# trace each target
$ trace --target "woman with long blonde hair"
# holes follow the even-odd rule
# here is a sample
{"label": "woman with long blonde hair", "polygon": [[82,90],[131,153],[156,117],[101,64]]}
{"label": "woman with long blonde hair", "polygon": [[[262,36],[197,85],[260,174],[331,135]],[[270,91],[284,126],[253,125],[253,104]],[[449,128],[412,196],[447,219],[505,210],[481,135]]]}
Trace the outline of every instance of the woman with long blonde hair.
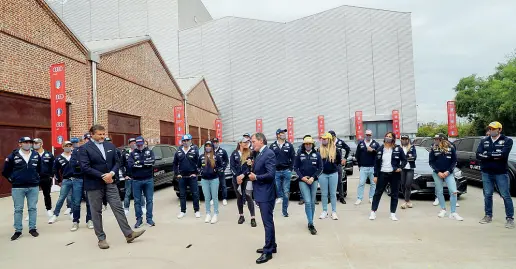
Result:
{"label": "woman with long blonde hair", "polygon": [[401,145],[406,156],[407,162],[406,166],[402,168],[401,175],[401,183],[404,191],[403,194],[405,202],[401,205],[401,209],[412,208],[413,205],[410,199],[411,193],[411,189],[413,181],[414,175],[414,170],[416,167],[415,162],[417,158],[417,153],[415,147],[411,145],[410,140],[408,135],[401,135]]}
{"label": "woman with long blonde hair", "polygon": [[[201,175],[201,184],[203,193],[205,198],[206,214],[205,223],[209,223],[213,224],[217,223],[219,211],[218,210],[218,197],[219,183],[218,171],[223,168],[222,161],[220,157],[214,153],[212,141],[207,140],[204,145],[204,154],[199,157],[198,166],[199,171]],[[211,208],[210,201],[213,200],[214,214],[212,217],[211,213]]]}
{"label": "woman with long blonde hair", "polygon": [[251,196],[252,194],[252,184],[248,184],[249,180],[249,175],[251,172],[253,158],[249,139],[244,137],[238,144],[236,150],[231,154],[230,161],[230,166],[233,176],[233,187],[237,197],[237,206],[239,214],[238,224],[243,224],[245,220],[243,209],[244,205],[243,196],[245,197],[251,217],[251,226],[256,227],[254,203]]}
{"label": "woman with long blonde hair", "polygon": [[323,169],[321,174],[319,177],[319,182],[321,190],[321,200],[323,211],[319,218],[324,219],[328,217],[327,209],[328,205],[328,195],[329,193],[332,210],[331,218],[334,220],[339,220],[336,211],[336,203],[337,199],[336,196],[338,181],[338,169],[342,159],[341,151],[337,149],[332,136],[330,133],[325,133],[321,138],[321,144],[319,151],[323,164]]}

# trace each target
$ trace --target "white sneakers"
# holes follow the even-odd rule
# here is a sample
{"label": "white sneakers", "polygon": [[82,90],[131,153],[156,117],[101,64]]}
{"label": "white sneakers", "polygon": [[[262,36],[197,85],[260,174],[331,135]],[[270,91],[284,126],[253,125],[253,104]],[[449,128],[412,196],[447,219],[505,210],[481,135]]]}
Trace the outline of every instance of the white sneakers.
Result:
{"label": "white sneakers", "polygon": [[146,207],[142,207],[142,213],[145,214],[147,213],[147,211]]}
{"label": "white sneakers", "polygon": [[465,219],[463,218],[459,215],[457,214],[459,213],[453,213],[451,214],[450,214],[449,218],[452,219],[454,219],[458,221],[462,221]]}
{"label": "white sneakers", "polygon": [[360,205],[362,201],[363,200],[358,199],[355,203],[355,205]]}
{"label": "white sneakers", "polygon": [[69,230],[73,232],[78,230],[79,228],[79,224],[74,222],[71,229]]}
{"label": "white sneakers", "polygon": [[334,220],[338,220],[338,217],[336,212],[332,212],[331,218]]}
{"label": "white sneakers", "polygon": [[211,215],[209,214],[207,214],[205,219],[205,223],[209,223],[211,220]]}
{"label": "white sneakers", "polygon": [[87,223],[87,228],[90,229],[94,229],[94,226],[92,220],[89,220]]}
{"label": "white sneakers", "polygon": [[67,208],[64,213],[64,215],[69,215],[71,212],[71,208]]}
{"label": "white sneakers", "polygon": [[52,215],[48,221],[48,224],[52,224],[56,222],[58,217],[56,215]]}
{"label": "white sneakers", "polygon": [[52,217],[53,215],[53,211],[51,210],[47,210],[47,215],[48,217]]}
{"label": "white sneakers", "polygon": [[218,218],[217,214],[214,214],[212,218],[211,219],[211,224],[214,224],[218,222]]}
{"label": "white sneakers", "polygon": [[370,213],[369,220],[375,220],[376,218],[376,213],[373,211]]}
{"label": "white sneakers", "polygon": [[201,215],[200,211],[196,211],[198,212],[195,212],[195,216],[196,218],[200,218],[201,216]]}
{"label": "white sneakers", "polygon": [[181,218],[185,217],[186,213],[184,212],[180,212],[177,216],[178,219],[183,219]]}
{"label": "white sneakers", "polygon": [[398,218],[397,218],[395,213],[391,213],[390,215],[390,219],[393,221],[398,221]]}
{"label": "white sneakers", "polygon": [[456,206],[456,207],[460,207],[459,203],[457,201]]}
{"label": "white sneakers", "polygon": [[438,216],[440,218],[442,218],[446,216],[447,211],[442,209],[439,213]]}
{"label": "white sneakers", "polygon": [[223,199],[222,205],[223,204],[225,206],[227,206],[228,203],[226,199]]}
{"label": "white sneakers", "polygon": [[438,198],[435,198],[434,203],[433,201],[433,206],[435,206],[439,205],[439,201]]}
{"label": "white sneakers", "polygon": [[328,215],[326,211],[323,211],[320,216],[319,219],[323,219],[327,218]]}
{"label": "white sneakers", "polygon": [[210,200],[210,205],[213,205],[214,203],[214,201],[212,200]]}
{"label": "white sneakers", "polygon": [[26,216],[25,221],[29,221],[29,216]]}
{"label": "white sneakers", "polygon": [[283,199],[281,198],[277,198],[276,200],[276,204],[277,204],[281,203]]}
{"label": "white sneakers", "polygon": [[130,212],[128,208],[125,208],[124,211],[125,215],[127,216],[129,213]]}

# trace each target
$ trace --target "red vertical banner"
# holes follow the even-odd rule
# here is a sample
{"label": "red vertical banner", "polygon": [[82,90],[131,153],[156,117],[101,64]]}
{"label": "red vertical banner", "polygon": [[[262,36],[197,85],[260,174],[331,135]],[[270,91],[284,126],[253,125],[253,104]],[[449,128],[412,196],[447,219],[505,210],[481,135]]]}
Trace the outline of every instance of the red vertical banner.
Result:
{"label": "red vertical banner", "polygon": [[318,134],[320,138],[325,132],[325,126],[324,117],[323,115],[319,115],[318,118]]}
{"label": "red vertical banner", "polygon": [[256,132],[259,133],[263,133],[263,126],[262,119],[256,119]]}
{"label": "red vertical banner", "polygon": [[359,140],[363,140],[364,138],[363,122],[362,111],[356,111],[355,114],[355,121],[356,139]]}
{"label": "red vertical banner", "polygon": [[221,141],[222,143],[222,124],[221,119],[217,119],[216,118],[215,123],[216,136],[220,143]]}
{"label": "red vertical banner", "polygon": [[392,113],[393,128],[393,132],[395,133],[397,139],[399,139],[401,134],[400,133],[400,115],[398,110],[393,110]]}
{"label": "red vertical banner", "polygon": [[185,128],[184,111],[184,107],[182,106],[175,106],[174,109],[174,119],[175,125],[174,123],[175,129],[176,145],[181,145],[181,138],[185,133]]}
{"label": "red vertical banner", "polygon": [[288,141],[292,143],[294,142],[294,118],[292,117],[288,117],[287,120],[287,127],[288,137]]}
{"label": "red vertical banner", "polygon": [[456,105],[455,101],[448,101],[447,104],[448,124],[448,136],[451,137],[457,137],[458,135],[458,131],[456,119]]}
{"label": "red vertical banner", "polygon": [[67,131],[68,130],[67,123],[66,97],[65,76],[65,66],[64,62],[59,64],[55,64],[50,66],[50,79],[51,101],[51,122],[52,126],[51,130],[52,136],[52,146],[55,148],[61,148],[64,141],[68,140],[68,136]]}

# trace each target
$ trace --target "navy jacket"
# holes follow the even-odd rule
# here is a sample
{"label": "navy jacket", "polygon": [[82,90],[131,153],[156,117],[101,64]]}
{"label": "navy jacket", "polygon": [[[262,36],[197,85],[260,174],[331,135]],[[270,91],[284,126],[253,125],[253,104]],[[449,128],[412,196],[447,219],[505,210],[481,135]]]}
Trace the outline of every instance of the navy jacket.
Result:
{"label": "navy jacket", "polygon": [[[234,181],[236,181],[236,177],[240,175],[244,175],[246,177],[251,173],[251,169],[252,167],[245,162],[244,164],[241,164],[241,157],[237,149],[231,154],[230,161],[230,168],[233,175],[233,176]],[[252,154],[246,159],[249,160],[253,160],[253,158]]]}
{"label": "navy jacket", "polygon": [[276,159],[276,170],[285,170],[287,169],[292,171],[293,169],[295,158],[295,150],[292,144],[287,141],[284,143],[282,148],[279,147],[279,143],[276,141],[270,145],[270,149],[275,153]]}
{"label": "navy jacket", "polygon": [[[406,157],[411,169],[417,168],[416,167],[415,162],[417,158],[417,153],[416,149],[414,145],[411,145],[411,146],[407,152]],[[402,168],[405,169],[405,167]]]}
{"label": "navy jacket", "polygon": [[370,152],[367,151],[367,147],[365,141],[359,141],[356,151],[355,156],[356,159],[359,167],[373,167],[375,166],[377,150],[380,148],[380,144],[373,139],[370,144],[370,147],[374,150]]}
{"label": "navy jacket", "polygon": [[323,164],[322,159],[319,153],[312,149],[310,153],[307,153],[305,149],[301,149],[301,150],[297,156],[294,165],[295,171],[298,176],[298,180],[306,176],[309,177],[313,177],[316,181],[322,172],[323,168]]}
{"label": "navy jacket", "polygon": [[203,154],[199,156],[198,163],[198,170],[201,175],[201,178],[204,179],[210,180],[218,178],[218,172],[223,171],[223,163],[221,159],[218,155],[214,155],[215,157],[215,166],[211,167],[208,162],[209,162],[205,154]]}
{"label": "navy jacket", "polygon": [[60,182],[64,179],[68,179],[72,177],[74,177],[74,169],[72,164],[71,163],[72,159],[70,156],[70,161],[68,161],[61,153],[55,160],[53,166],[53,174]]}
{"label": "navy jacket", "polygon": [[79,153],[80,147],[76,148],[75,147],[72,151],[72,155],[70,159],[70,163],[72,167],[73,168],[74,178],[78,178],[82,179],[83,178],[83,174],[80,166]]}
{"label": "navy jacket", "polygon": [[[336,152],[336,157],[334,161],[335,162],[332,162],[328,159],[322,159],[323,165],[323,169],[322,173],[327,174],[332,174],[336,172],[338,172],[339,167],[341,167],[342,156],[341,152],[342,151],[337,149]],[[320,147],[318,151],[320,154]]]}
{"label": "navy jacket", "polygon": [[494,174],[504,174],[508,173],[508,157],[513,145],[513,140],[510,138],[502,134],[497,141],[493,143],[492,139],[488,137],[482,139],[477,149],[477,154],[476,152],[477,159],[481,161],[481,171],[485,173]]}
{"label": "navy jacket", "polygon": [[121,153],[120,166],[120,170],[121,174],[124,178],[127,176],[131,178],[131,171],[129,171],[128,166],[128,162],[131,151],[127,149]]}
{"label": "navy jacket", "polygon": [[219,173],[221,173],[225,171],[229,164],[229,159],[228,154],[226,150],[220,147],[216,150],[215,149],[215,154],[221,159],[222,163],[221,169],[219,169]]}
{"label": "navy jacket", "polygon": [[[391,158],[391,164],[394,172],[398,169],[403,169],[403,167],[405,167],[407,163],[407,159],[401,146],[397,145],[395,145],[393,149],[392,155]],[[377,157],[374,170],[374,177],[378,177],[378,176],[381,171],[382,164],[383,160],[384,146],[383,144],[377,151]]]}
{"label": "navy jacket", "polygon": [[451,146],[444,152],[439,151],[438,146],[433,146],[430,151],[429,156],[429,164],[435,173],[448,171],[452,175],[457,163],[456,152],[455,147]]}
{"label": "navy jacket", "polygon": [[42,155],[40,155],[42,162],[40,177],[43,178],[49,178],[53,176],[53,171],[54,159],[55,161],[54,155],[50,152],[45,150]]}
{"label": "navy jacket", "polygon": [[[106,184],[102,178],[102,175],[108,173],[112,172],[116,175],[119,169],[119,164],[118,155],[115,146],[109,142],[103,142],[106,158],[105,160],[100,150],[92,141],[90,141],[79,148],[79,157],[84,179],[84,189],[87,191],[96,190],[105,188]],[[117,184],[114,180],[112,184]],[[112,179],[116,179],[114,175]]]}
{"label": "navy jacket", "polygon": [[176,175],[186,176],[188,177],[193,174],[197,174],[198,169],[197,168],[199,156],[198,149],[197,151],[194,147],[190,147],[189,151],[185,153],[183,150],[183,147],[180,147],[175,154],[173,162],[173,169]]}
{"label": "navy jacket", "polygon": [[267,202],[274,201],[276,197],[275,183],[274,182],[276,170],[276,157],[274,152],[269,148],[265,146],[263,150],[255,156],[255,161],[252,169],[256,175],[256,179],[253,183],[253,194],[256,202]]}
{"label": "navy jacket", "polygon": [[13,188],[24,188],[35,187],[39,186],[40,178],[41,166],[41,158],[36,151],[31,151],[31,154],[29,158],[29,163],[26,162],[20,154],[19,149],[15,149],[5,160],[4,167],[2,173],[3,176],[11,183]]}
{"label": "navy jacket", "polygon": [[[341,156],[343,156],[345,160],[346,159],[348,158],[350,151],[350,147],[342,140],[338,138],[337,139],[336,144],[337,150],[341,152]],[[345,154],[342,154],[342,150],[345,150]]]}
{"label": "navy jacket", "polygon": [[155,157],[153,151],[146,147],[141,150],[137,149],[134,150],[129,154],[129,158],[127,162],[127,167],[129,172],[132,176],[133,179],[138,180],[145,180],[153,178],[153,166],[155,162]]}

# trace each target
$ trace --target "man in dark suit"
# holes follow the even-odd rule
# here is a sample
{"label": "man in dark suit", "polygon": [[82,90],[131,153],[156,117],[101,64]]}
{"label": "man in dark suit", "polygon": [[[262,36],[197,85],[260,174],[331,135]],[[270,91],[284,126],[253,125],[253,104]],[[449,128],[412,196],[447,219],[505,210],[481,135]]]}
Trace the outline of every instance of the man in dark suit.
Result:
{"label": "man in dark suit", "polygon": [[252,136],[252,142],[256,156],[253,168],[253,172],[249,175],[249,179],[253,182],[253,192],[255,200],[259,207],[265,231],[265,245],[262,249],[258,249],[257,252],[262,254],[256,261],[257,264],[264,263],[272,259],[272,253],[277,253],[277,247],[275,235],[275,230],[273,216],[273,212],[275,204],[276,195],[276,191],[274,183],[276,170],[276,156],[274,152],[266,146],[267,142],[266,137],[261,133],[257,133]]}
{"label": "man in dark suit", "polygon": [[99,241],[98,244],[99,248],[104,249],[109,248],[103,228],[102,213],[103,198],[106,197],[109,204],[126,239],[127,243],[130,243],[143,234],[145,230],[134,232],[129,225],[123,210],[117,186],[116,187],[115,176],[118,172],[119,168],[119,158],[114,145],[109,142],[105,142],[105,128],[100,125],[93,125],[90,130],[92,139],[79,149],[80,163],[81,169],[84,175],[84,189],[86,190],[91,210],[94,229]]}

